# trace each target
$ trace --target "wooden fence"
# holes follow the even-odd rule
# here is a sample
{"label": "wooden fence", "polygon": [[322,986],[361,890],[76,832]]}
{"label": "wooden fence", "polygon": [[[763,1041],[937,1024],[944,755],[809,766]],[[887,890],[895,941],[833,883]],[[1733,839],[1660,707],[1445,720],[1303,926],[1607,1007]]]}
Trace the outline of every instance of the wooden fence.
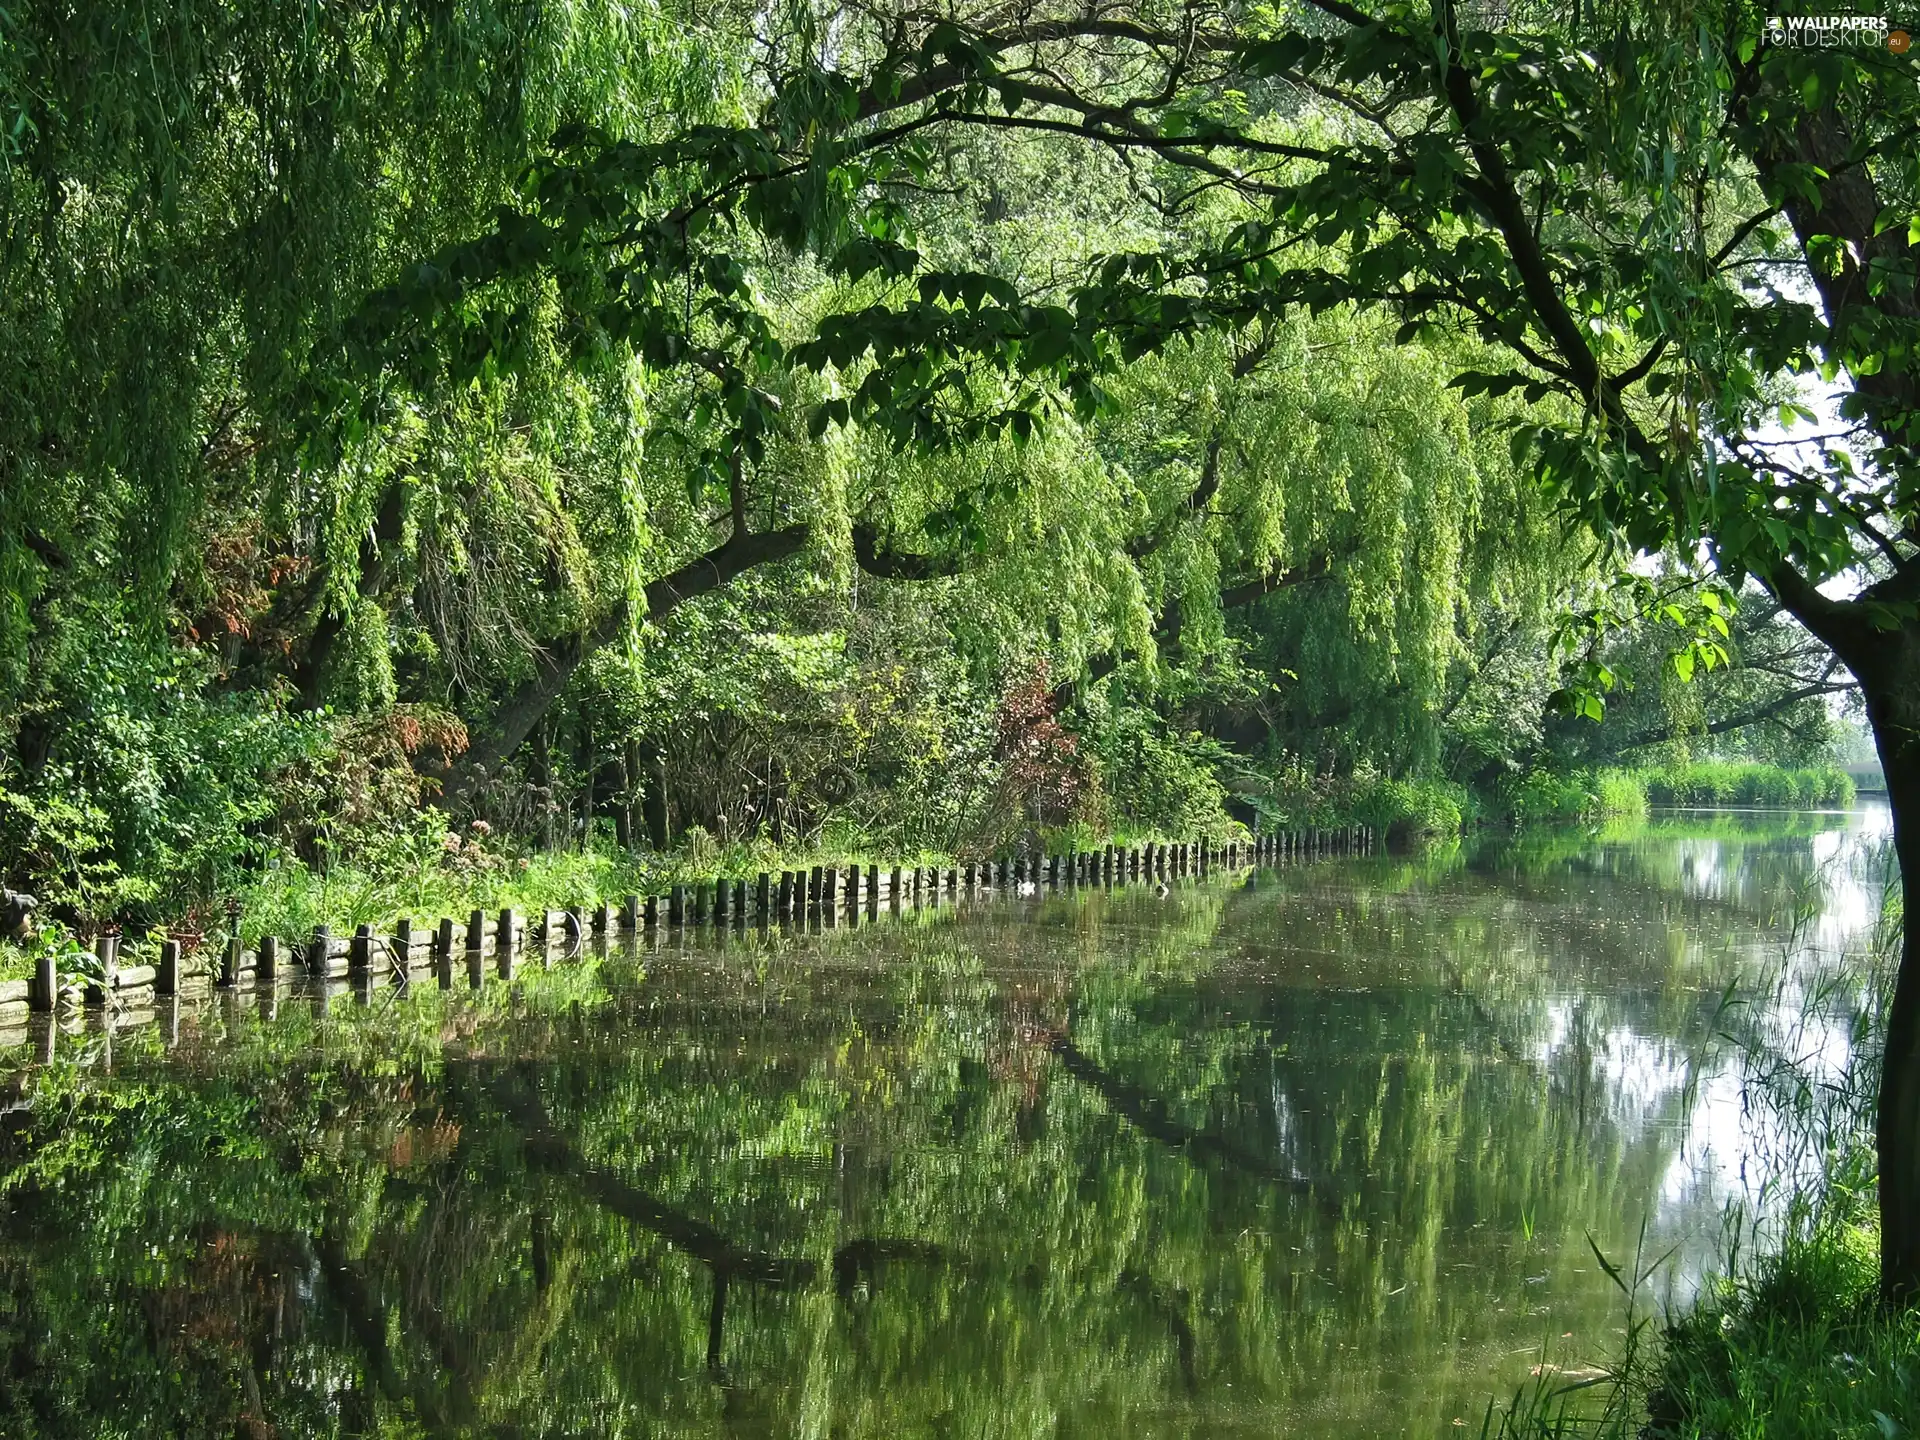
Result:
{"label": "wooden fence", "polygon": [[583,952],[594,938],[669,928],[820,923],[940,905],[967,897],[1160,883],[1213,871],[1372,851],[1376,837],[1365,827],[1271,834],[1244,845],[1167,844],[1115,847],[1028,859],[978,861],[942,868],[850,864],[677,884],[661,895],[628,895],[623,903],[545,910],[536,916],[510,909],[443,918],[425,927],[403,918],[388,935],[363,924],[350,936],[321,927],[297,945],[270,934],[248,951],[236,935],[217,955],[187,955],[178,941],[161,942],[149,963],[121,966],[119,936],[101,936],[95,943],[96,977],[63,984],[51,956],[42,956],[31,979],[0,983],[0,1030],[13,1012],[52,1012],[64,998],[103,1008],[110,999],[132,1007],[177,994],[191,982],[223,988],[299,975],[321,978],[389,976],[404,984],[418,972],[433,972],[443,988],[453,986],[457,957],[475,989],[486,983],[490,958],[496,975],[509,979],[522,956],[548,964]]}

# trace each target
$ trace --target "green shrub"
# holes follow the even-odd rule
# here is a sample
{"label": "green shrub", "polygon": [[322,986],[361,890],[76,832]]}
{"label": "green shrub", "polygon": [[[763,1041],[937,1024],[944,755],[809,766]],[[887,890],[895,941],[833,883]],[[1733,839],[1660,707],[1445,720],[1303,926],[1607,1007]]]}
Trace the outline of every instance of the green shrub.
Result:
{"label": "green shrub", "polygon": [[1536,770],[1506,784],[1498,798],[1498,807],[1518,825],[1587,822],[1608,818],[1643,819],[1648,805],[1648,796],[1634,772],[1614,769],[1566,774]]}
{"label": "green shrub", "polygon": [[1165,728],[1155,716],[1132,713],[1117,717],[1104,739],[1100,771],[1114,830],[1129,833],[1224,837],[1238,830],[1225,808],[1227,793],[1217,771],[1234,756],[1218,742],[1197,733],[1184,734]]}
{"label": "green shrub", "polygon": [[321,740],[319,725],[283,713],[270,696],[217,689],[204,658],[109,614],[100,617],[92,642],[36,721],[52,738],[45,757],[30,770],[0,771],[0,854],[8,883],[84,920],[124,920],[136,926],[205,912],[208,902],[231,888],[259,853],[259,837],[280,809],[277,777]]}
{"label": "green shrub", "polygon": [[1904,1435],[1920,1410],[1920,1310],[1891,1314],[1878,1303],[1878,1237],[1865,1217],[1846,1224],[1828,1223],[1793,1241],[1749,1276],[1727,1284],[1667,1327],[1642,1434],[1649,1439],[1793,1440]]}
{"label": "green shrub", "polygon": [[1791,769],[1756,763],[1707,761],[1649,771],[1644,778],[1647,795],[1656,804],[1672,806],[1748,806],[1764,808],[1846,808],[1855,801],[1854,785],[1845,772],[1831,766]]}
{"label": "green shrub", "polygon": [[1645,817],[1648,807],[1648,796],[1638,777],[1628,770],[1602,770],[1593,777],[1591,793],[1596,807],[1593,818],[1639,819]]}
{"label": "green shrub", "polygon": [[1446,781],[1407,779],[1403,780],[1381,779],[1355,797],[1352,807],[1353,816],[1395,842],[1459,835],[1468,798],[1463,787]]}

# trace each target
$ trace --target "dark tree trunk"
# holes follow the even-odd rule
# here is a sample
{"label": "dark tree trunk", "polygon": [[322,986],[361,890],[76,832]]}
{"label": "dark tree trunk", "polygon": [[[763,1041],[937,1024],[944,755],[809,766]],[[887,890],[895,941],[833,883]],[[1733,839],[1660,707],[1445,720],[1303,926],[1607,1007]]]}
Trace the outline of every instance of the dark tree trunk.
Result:
{"label": "dark tree trunk", "polygon": [[1910,620],[1897,632],[1880,632],[1874,655],[1853,667],[1861,680],[1887,784],[1906,910],[1900,961],[1885,1028],[1885,1052],[1877,1120],[1883,1292],[1889,1304],[1901,1305],[1920,1300],[1920,939],[1916,938],[1912,904],[1920,871],[1920,624]]}
{"label": "dark tree trunk", "polygon": [[624,850],[631,850],[634,844],[633,821],[633,805],[636,770],[636,748],[630,740],[618,761],[615,776],[618,794],[614,810],[617,844]]}
{"label": "dark tree trunk", "polygon": [[591,849],[592,827],[595,801],[597,770],[593,734],[591,724],[584,714],[578,718],[579,730],[579,748],[578,761],[583,778],[583,792],[581,800],[581,841],[583,850]]}
{"label": "dark tree trunk", "polygon": [[669,842],[669,826],[665,767],[658,747],[650,742],[640,747],[643,791],[642,808],[644,822],[650,846],[657,851],[665,849]]}
{"label": "dark tree trunk", "polygon": [[1834,648],[1859,681],[1885,774],[1906,911],[1901,952],[1884,1029],[1884,1056],[1876,1121],[1883,1299],[1894,1307],[1920,1300],[1920,943],[1916,943],[1911,905],[1920,871],[1920,619],[1904,618],[1896,628],[1877,628],[1875,622],[1914,602],[1920,573],[1910,565],[1853,601],[1832,601],[1784,566],[1768,578],[1769,586],[1808,629]]}
{"label": "dark tree trunk", "polygon": [[[535,675],[510,695],[480,732],[449,781],[445,792],[454,799],[468,794],[507,759],[531,733],[590,655],[625,632],[631,617],[624,605],[618,606],[588,631],[541,654],[535,661]],[[646,614],[657,621],[681,603],[721,587],[748,570],[791,557],[803,549],[811,534],[808,526],[795,526],[762,534],[736,536],[645,588]]]}
{"label": "dark tree trunk", "polygon": [[[363,599],[378,597],[385,585],[391,569],[390,562],[399,545],[404,530],[406,486],[396,483],[389,487],[379,508],[374,525],[362,539],[358,554],[357,594]],[[320,614],[303,656],[291,675],[303,708],[318,709],[325,699],[323,692],[332,655],[345,629],[347,618],[335,609],[326,609]]]}

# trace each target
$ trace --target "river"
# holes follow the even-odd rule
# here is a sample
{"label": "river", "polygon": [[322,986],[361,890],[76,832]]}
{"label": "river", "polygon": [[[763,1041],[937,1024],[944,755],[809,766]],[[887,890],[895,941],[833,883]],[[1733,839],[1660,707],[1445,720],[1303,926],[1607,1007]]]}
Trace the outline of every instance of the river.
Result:
{"label": "river", "polygon": [[1148,889],[978,901],[818,932],[667,934],[480,989],[256,990],[183,998],[155,1023],[116,1030],[88,1017],[0,1049],[8,1103],[0,1144],[0,1434],[43,1435],[1351,1436],[1477,1434],[1487,1406],[1539,1372],[1578,1379],[1617,1348],[1626,1306],[1599,1261],[1648,1269],[1641,1309],[1686,1303],[1731,1223],[1752,1223],[1796,1153],[1748,1103],[1724,1032],[1745,1028],[1802,1065],[1844,1072],[1860,997],[1857,959],[1878,911],[1887,812],[1668,815],[1628,829],[1509,838],[1412,857],[1358,857]]}

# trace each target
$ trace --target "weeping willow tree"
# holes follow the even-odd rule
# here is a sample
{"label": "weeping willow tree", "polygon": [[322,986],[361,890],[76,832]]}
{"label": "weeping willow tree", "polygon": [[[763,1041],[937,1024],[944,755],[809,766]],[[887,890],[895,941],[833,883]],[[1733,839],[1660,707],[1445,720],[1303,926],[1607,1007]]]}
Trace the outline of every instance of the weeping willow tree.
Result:
{"label": "weeping willow tree", "polygon": [[737,116],[739,39],[654,6],[507,4],[449,8],[398,3],[371,7],[12,5],[0,17],[0,718],[0,799],[9,851],[60,897],[99,911],[142,896],[131,875],[185,872],[205,892],[243,827],[272,812],[258,778],[324,739],[323,728],[273,722],[281,701],[376,711],[422,695],[416,672],[429,658],[463,680],[508,665],[627,586],[651,539],[632,484],[647,395],[634,377],[584,374],[547,348],[528,352],[512,386],[419,390],[397,404],[370,403],[324,438],[302,425],[312,347],[412,258],[485,226],[562,118],[582,118],[636,139],[666,119]]}
{"label": "weeping willow tree", "polygon": [[[1436,333],[1469,333],[1500,360],[1458,377],[1463,392],[1551,402],[1516,447],[1568,515],[1606,537],[1614,552],[1706,552],[1729,579],[1756,578],[1858,677],[1887,775],[1904,871],[1913,872],[1920,764],[1913,438],[1914,59],[1898,46],[1793,47],[1746,5],[1701,4],[1676,17],[1626,4],[1559,18],[1440,6],[1322,0],[1257,11],[1151,0],[1114,11],[956,6],[910,15],[853,7],[831,26],[792,11],[748,125],[685,129],[663,143],[634,145],[590,128],[568,130],[502,223],[375,297],[348,338],[335,416],[391,383],[470,377],[511,360],[533,303],[515,290],[544,282],[574,321],[575,349],[629,351],[696,376],[728,424],[701,464],[717,477],[757,464],[778,421],[767,377],[797,367],[830,382],[808,431],[858,423],[905,448],[936,451],[1110,409],[1115,376],[1177,340],[1353,302],[1393,314],[1398,344]],[[964,252],[923,242],[901,190],[931,183],[942,138],[956,131],[1073,141],[1122,169],[1166,227],[1160,245],[1118,245],[1043,280],[1010,276]],[[1920,1290],[1920,943],[1911,939],[1893,1005],[1880,1127],[1886,1290],[1894,1298]],[[802,255],[850,284],[847,302],[784,335],[763,302],[762,253]],[[1836,432],[1805,402],[1804,376],[1838,386]],[[978,537],[977,500],[964,491],[945,509],[958,539]],[[1692,654],[1719,656],[1715,614],[1704,606]],[[774,543],[737,530],[720,571]],[[1246,218],[1221,226],[1206,210],[1223,193],[1242,201]],[[1599,712],[1599,675],[1576,703]]]}
{"label": "weeping willow tree", "polygon": [[1591,547],[1557,521],[1510,453],[1514,408],[1489,399],[1465,400],[1448,381],[1473,354],[1469,346],[1394,347],[1389,323],[1344,307],[1286,323],[1262,320],[1235,337],[1180,347],[1141,369],[1123,388],[1113,444],[1142,469],[1164,458],[1170,484],[1187,502],[1188,523],[1178,535],[1162,530],[1141,560],[1160,613],[1149,671],[1129,670],[1129,689],[1182,689],[1208,728],[1249,751],[1267,749],[1400,774],[1430,772],[1440,765],[1445,725],[1488,629],[1544,628],[1591,567]]}

